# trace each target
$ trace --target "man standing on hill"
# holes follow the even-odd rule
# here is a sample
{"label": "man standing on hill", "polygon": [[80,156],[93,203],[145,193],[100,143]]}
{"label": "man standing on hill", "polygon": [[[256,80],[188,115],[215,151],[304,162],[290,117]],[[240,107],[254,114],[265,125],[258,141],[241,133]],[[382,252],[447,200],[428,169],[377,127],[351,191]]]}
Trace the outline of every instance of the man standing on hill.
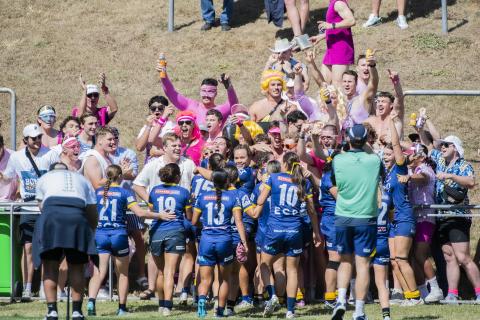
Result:
{"label": "man standing on hill", "polygon": [[365,320],[364,306],[369,284],[369,269],[370,257],[376,245],[376,222],[378,213],[377,196],[381,167],[381,159],[375,154],[370,154],[363,151],[363,147],[367,140],[367,130],[363,125],[357,124],[347,130],[347,140],[350,147],[349,151],[336,156],[333,161],[332,184],[338,188],[335,216],[335,223],[337,250],[341,257],[337,275],[338,300],[333,312],[332,320],[342,320],[346,309],[347,290],[352,273],[353,264],[355,261],[356,275],[355,290],[356,296],[354,320]]}
{"label": "man standing on hill", "polygon": [[[208,31],[214,26],[215,22],[215,9],[213,4],[213,0],[201,0],[201,5],[202,17],[205,23],[201,28],[202,31]],[[220,22],[222,31],[229,31],[231,28],[230,24],[232,15],[233,7],[234,0],[223,0],[223,8],[222,12],[220,16]]]}

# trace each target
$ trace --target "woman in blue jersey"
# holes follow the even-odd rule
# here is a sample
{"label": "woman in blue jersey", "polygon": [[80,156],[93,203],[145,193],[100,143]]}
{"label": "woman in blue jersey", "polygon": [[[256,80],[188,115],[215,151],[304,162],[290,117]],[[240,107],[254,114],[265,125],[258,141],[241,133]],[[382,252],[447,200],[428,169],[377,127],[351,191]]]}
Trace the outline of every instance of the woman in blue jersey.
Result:
{"label": "woman in blue jersey", "polygon": [[237,145],[234,149],[234,159],[235,165],[238,170],[238,181],[234,183],[237,189],[241,190],[248,194],[252,193],[255,186],[256,177],[254,168],[250,167],[252,157],[252,153],[248,145],[243,144]]}
{"label": "woman in blue jersey", "polygon": [[[249,272],[247,263],[251,260],[245,255],[241,256],[237,255],[233,265],[232,274],[229,285],[229,294],[227,302],[227,315],[230,316],[234,314],[234,309],[238,294],[238,289],[240,288],[242,299],[239,305],[239,309],[253,308],[253,301],[249,294]],[[254,228],[254,219],[250,216],[254,215],[253,209],[254,207],[250,199],[250,194],[245,193],[243,189],[236,189],[234,182],[229,186],[229,190],[236,190],[243,214],[242,219],[244,225],[246,236],[249,241],[248,246],[253,248],[253,244],[250,243],[251,235]],[[243,244],[241,242],[240,237],[233,218],[232,221],[232,232],[233,248],[234,252],[241,253]],[[235,166],[227,165],[224,169],[227,173],[230,181],[238,181],[239,177],[239,171]]]}
{"label": "woman in blue jersey", "polygon": [[389,122],[391,135],[392,143],[385,146],[383,153],[383,159],[386,170],[384,185],[385,190],[392,199],[394,210],[394,215],[392,221],[392,231],[394,238],[389,240],[392,267],[403,289],[405,298],[403,304],[408,305],[415,305],[424,303],[417,287],[413,270],[408,260],[416,230],[416,219],[410,202],[408,196],[408,187],[405,180],[401,177],[408,175],[408,170],[406,158],[403,154],[401,149],[399,137],[395,126],[394,119],[398,117],[397,113],[392,111]]}
{"label": "woman in blue jersey", "polygon": [[102,282],[107,274],[110,255],[114,255],[118,281],[119,304],[118,315],[122,315],[127,313],[126,304],[128,288],[129,246],[126,225],[126,211],[130,210],[139,217],[153,219],[159,219],[161,215],[149,212],[140,208],[132,191],[119,187],[122,180],[122,169],[117,165],[111,165],[107,167],[106,174],[107,181],[104,186],[96,190],[98,217],[98,224],[95,237],[97,250],[99,253],[99,267],[94,269],[94,273],[89,284],[89,300],[87,306],[88,315],[92,316],[96,314],[95,306],[96,298]]}
{"label": "woman in blue jersey", "polygon": [[340,152],[334,150],[323,169],[320,188],[319,201],[322,211],[320,225],[320,229],[325,241],[325,245],[328,255],[328,262],[325,271],[325,307],[332,309],[335,307],[336,299],[337,272],[340,262],[340,256],[337,251],[335,238],[336,238],[334,219],[336,203],[337,187],[333,185],[331,179],[333,170],[332,165],[333,158]]}
{"label": "woman in blue jersey", "polygon": [[303,171],[298,156],[292,152],[284,153],[281,173],[271,174],[263,184],[263,189],[257,201],[254,215],[259,216],[265,203],[271,193],[270,214],[268,220],[267,231],[264,236],[261,260],[261,270],[262,280],[271,299],[265,304],[264,316],[271,315],[278,303],[278,298],[275,293],[273,285],[270,281],[271,269],[275,256],[283,254],[286,256],[287,290],[287,318],[293,318],[298,284],[298,268],[300,256],[303,250],[302,219],[302,213],[307,211],[312,223],[315,243],[321,243],[318,227],[318,223],[313,204],[311,185],[309,181],[304,178]]}
{"label": "woman in blue jersey", "polygon": [[389,274],[388,267],[390,263],[389,238],[390,227],[389,216],[390,213],[393,208],[393,204],[388,192],[385,189],[382,185],[382,191],[381,204],[378,211],[377,224],[377,234],[375,254],[372,260],[375,278],[375,282],[378,292],[379,299],[382,310],[382,316],[383,320],[390,320],[390,306],[388,282],[389,278]]}
{"label": "woman in blue jersey", "polygon": [[244,227],[242,220],[242,213],[239,199],[236,190],[227,190],[230,184],[227,172],[223,171],[215,171],[211,174],[215,190],[213,191],[201,193],[196,201],[192,221],[194,225],[201,221],[203,228],[199,246],[199,250],[197,260],[200,266],[200,284],[198,290],[199,294],[198,309],[198,317],[206,317],[206,297],[209,291],[213,278],[214,267],[218,265],[221,278],[221,282],[219,290],[219,296],[218,307],[215,315],[223,317],[229,289],[228,282],[232,267],[232,263],[234,258],[232,242],[231,225],[231,219],[233,215],[243,245],[248,253],[247,240]]}
{"label": "woman in blue jersey", "polygon": [[155,212],[166,212],[166,214],[162,214],[161,220],[157,220],[151,225],[150,234],[150,249],[156,265],[159,271],[157,278],[157,293],[159,300],[159,311],[165,316],[170,315],[173,304],[174,274],[179,261],[185,250],[186,245],[184,223],[185,215],[187,218],[192,216],[190,197],[190,192],[186,189],[178,185],[181,178],[181,174],[180,167],[174,163],[170,163],[161,168],[158,174],[162,183],[156,186],[150,191],[149,200],[149,207]]}
{"label": "woman in blue jersey", "polygon": [[[191,275],[195,265],[195,259],[197,251],[197,247],[201,230],[192,225],[189,220],[185,219],[184,222],[186,241],[186,251],[181,260],[179,268],[179,279],[177,284],[177,288],[181,288],[180,300],[180,304],[186,304],[190,290],[190,286],[192,279]],[[193,204],[200,193],[210,191],[213,189],[213,183],[209,180],[205,179],[201,174],[196,174],[193,178],[191,184],[191,199]],[[213,171],[225,167],[225,157],[218,153],[213,153],[208,159],[208,168]],[[199,271],[197,267],[195,271]]]}

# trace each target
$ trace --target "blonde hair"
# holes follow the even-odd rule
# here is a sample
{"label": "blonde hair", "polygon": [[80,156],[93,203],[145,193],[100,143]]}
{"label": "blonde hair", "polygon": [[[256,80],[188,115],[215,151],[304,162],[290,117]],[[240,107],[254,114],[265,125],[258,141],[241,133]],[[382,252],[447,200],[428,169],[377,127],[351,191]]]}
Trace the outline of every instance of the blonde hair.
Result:
{"label": "blonde hair", "polygon": [[261,81],[261,90],[264,92],[268,91],[268,88],[271,81],[280,81],[282,85],[282,90],[285,90],[286,88],[285,78],[285,74],[282,72],[270,69],[269,69],[262,72]]}
{"label": "blonde hair", "polygon": [[[244,127],[249,131],[252,138],[253,140],[257,135],[265,133],[264,132],[260,125],[259,126],[256,122],[249,120],[247,120],[243,122]],[[234,134],[234,138],[238,141],[241,135],[240,128],[241,127],[236,126],[236,129]]]}

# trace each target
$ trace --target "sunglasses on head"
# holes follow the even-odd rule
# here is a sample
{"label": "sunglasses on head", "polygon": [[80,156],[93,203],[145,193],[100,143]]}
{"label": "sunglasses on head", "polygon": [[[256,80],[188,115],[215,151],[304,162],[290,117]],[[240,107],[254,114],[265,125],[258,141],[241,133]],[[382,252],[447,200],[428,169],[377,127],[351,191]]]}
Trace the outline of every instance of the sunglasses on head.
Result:
{"label": "sunglasses on head", "polygon": [[87,94],[87,97],[91,99],[94,98],[98,98],[99,96],[99,94],[97,93],[89,93],[91,94]]}
{"label": "sunglasses on head", "polygon": [[184,124],[188,125],[192,125],[192,121],[190,120],[187,120],[183,121],[178,121],[178,125],[181,126],[185,125]]}

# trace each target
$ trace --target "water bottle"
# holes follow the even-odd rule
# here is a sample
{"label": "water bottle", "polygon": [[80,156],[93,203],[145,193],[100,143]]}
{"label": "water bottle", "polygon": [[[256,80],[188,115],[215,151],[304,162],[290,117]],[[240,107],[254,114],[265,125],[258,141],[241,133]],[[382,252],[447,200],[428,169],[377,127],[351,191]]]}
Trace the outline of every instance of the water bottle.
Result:
{"label": "water bottle", "polygon": [[165,56],[165,55],[162,51],[159,56],[159,65],[164,68],[159,72],[160,78],[166,78],[166,70],[167,62]]}

